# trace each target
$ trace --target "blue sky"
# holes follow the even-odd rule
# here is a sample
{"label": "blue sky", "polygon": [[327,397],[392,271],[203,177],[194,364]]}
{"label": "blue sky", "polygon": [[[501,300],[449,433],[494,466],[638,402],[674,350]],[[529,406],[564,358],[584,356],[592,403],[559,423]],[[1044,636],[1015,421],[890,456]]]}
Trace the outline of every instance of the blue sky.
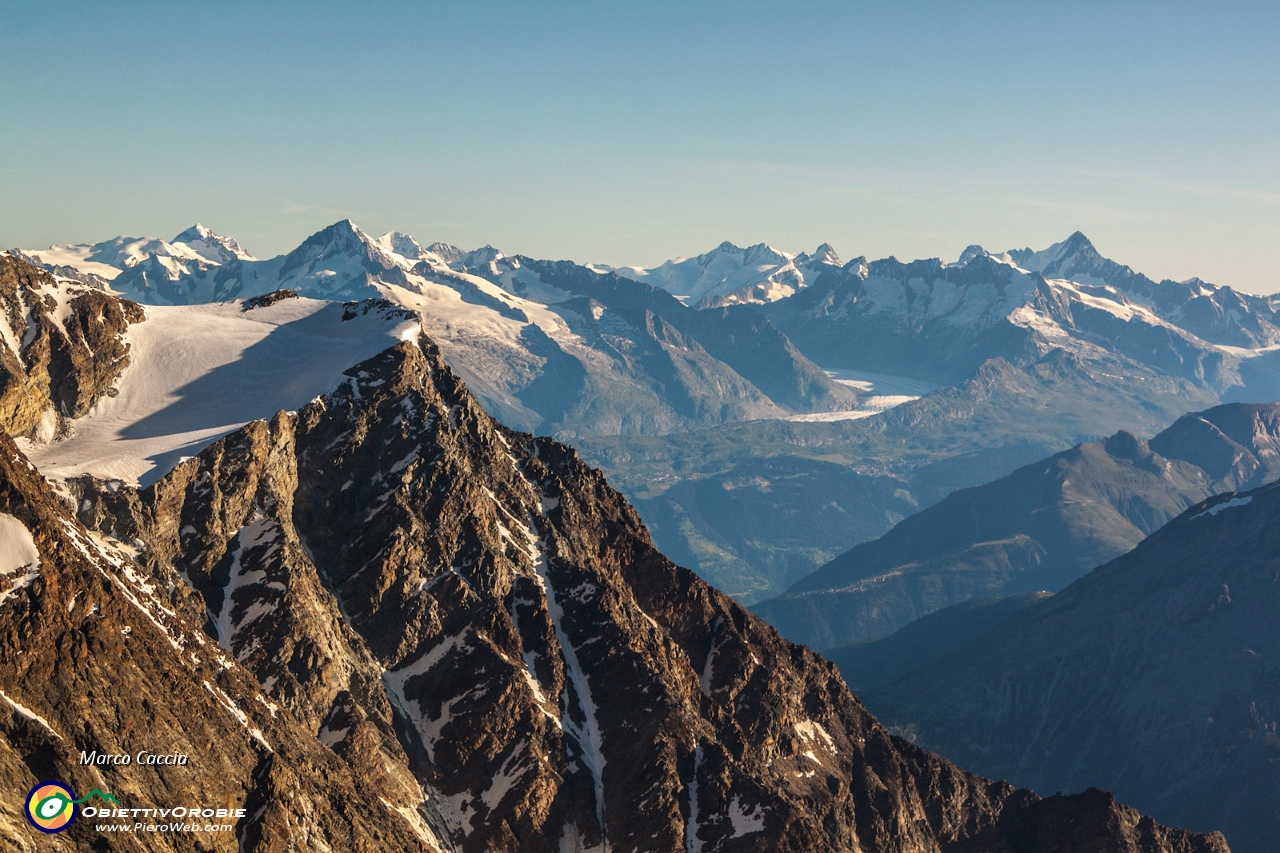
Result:
{"label": "blue sky", "polygon": [[347,215],[374,234],[393,228],[470,248],[485,243],[540,257],[645,265],[707,250],[724,239],[800,251],[829,240],[843,256],[955,257],[970,242],[995,250],[1047,244],[1082,229],[1105,254],[1156,277],[1201,277],[1260,293],[1280,290],[1272,258],[1280,238],[1280,3],[525,3],[232,4],[228,3],[6,3],[0,77],[0,245],[34,247],[127,234],[169,237],[197,220],[237,238],[259,257],[287,251],[316,229]]}

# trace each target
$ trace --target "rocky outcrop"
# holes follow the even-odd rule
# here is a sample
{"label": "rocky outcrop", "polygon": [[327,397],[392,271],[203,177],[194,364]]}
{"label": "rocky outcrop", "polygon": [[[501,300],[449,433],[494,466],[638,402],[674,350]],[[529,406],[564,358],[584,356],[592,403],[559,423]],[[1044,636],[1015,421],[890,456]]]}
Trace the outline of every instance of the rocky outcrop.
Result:
{"label": "rocky outcrop", "polygon": [[58,282],[50,275],[13,256],[0,253],[0,339],[0,423],[11,436],[52,436],[62,427],[64,419],[83,416],[101,396],[113,394],[113,385],[129,362],[129,344],[123,339],[129,325],[146,319],[142,306],[112,296],[92,287]]}
{"label": "rocky outcrop", "polygon": [[427,339],[403,343],[349,371],[350,380],[332,394],[229,435],[143,492],[80,489],[80,518],[117,538],[146,544],[140,559],[152,574],[171,564],[204,604],[207,632],[258,678],[266,694],[345,758],[358,780],[383,772],[408,791],[414,779],[428,794],[419,812],[438,837],[462,850],[840,850],[919,851],[1064,849],[1025,833],[1081,804],[1073,818],[1111,849],[1225,851],[1223,839],[1160,829],[1161,835],[1133,833],[1123,807],[1096,808],[1074,797],[1043,807],[1033,793],[976,777],[887,733],[844,686],[832,664],[797,646],[655,550],[633,509],[571,450],[553,441],[510,431],[486,416]]}
{"label": "rocky outcrop", "polygon": [[967,840],[956,848],[956,853],[1011,853],[1031,849],[1068,852],[1103,851],[1107,853],[1130,853],[1150,849],[1159,849],[1179,853],[1190,853],[1201,848],[1201,839],[1182,831],[1169,829],[1117,802],[1109,793],[1092,787],[1081,795],[1066,797],[1059,794],[1031,804],[1026,808],[1007,811],[996,826]]}

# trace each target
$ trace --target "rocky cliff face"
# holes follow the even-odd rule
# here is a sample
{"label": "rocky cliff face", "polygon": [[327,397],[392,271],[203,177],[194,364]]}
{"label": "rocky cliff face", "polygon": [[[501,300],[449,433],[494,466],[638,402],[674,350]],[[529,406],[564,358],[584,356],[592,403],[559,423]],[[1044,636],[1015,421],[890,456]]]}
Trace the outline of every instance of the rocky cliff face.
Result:
{"label": "rocky cliff face", "polygon": [[[1223,840],[1160,828],[1108,800],[1084,797],[1049,800],[974,776],[887,733],[846,689],[832,665],[797,646],[655,550],[633,509],[571,450],[551,440],[508,431],[485,414],[426,339],[401,344],[351,370],[348,383],[296,412],[247,425],[141,492],[77,483],[80,519],[114,538],[145,543],[140,559],[148,576],[172,568],[206,614],[205,631],[258,680],[266,696],[343,759],[356,781],[409,795],[417,783],[428,793],[416,812],[444,845],[463,850],[847,850],[912,851],[1105,849],[1155,851],[1224,851]],[[1054,826],[1075,823],[1076,846],[1061,847]]]}
{"label": "rocky cliff face", "polygon": [[[80,527],[7,436],[0,436],[0,745],[0,846],[7,850],[345,850],[432,849],[425,827],[420,835],[394,808],[404,798],[393,787],[376,788],[315,737],[314,731],[272,699],[254,677],[201,632],[204,604],[180,575],[166,566],[149,573],[133,561],[132,551]],[[22,810],[26,791],[47,779],[60,779],[82,796],[95,788],[111,793],[127,808],[211,807],[247,810],[231,833],[97,833],[92,819],[82,817],[61,835],[44,837],[29,826]],[[92,751],[134,757],[139,750],[188,756],[186,766],[84,765],[79,753]]]}
{"label": "rocky cliff face", "polygon": [[112,386],[128,363],[129,344],[123,339],[129,325],[146,319],[141,306],[108,295],[90,286],[59,287],[51,275],[7,254],[0,254],[0,383],[0,418],[10,435],[29,437],[39,434],[49,438],[63,427],[64,419],[83,416],[102,395],[112,393]]}

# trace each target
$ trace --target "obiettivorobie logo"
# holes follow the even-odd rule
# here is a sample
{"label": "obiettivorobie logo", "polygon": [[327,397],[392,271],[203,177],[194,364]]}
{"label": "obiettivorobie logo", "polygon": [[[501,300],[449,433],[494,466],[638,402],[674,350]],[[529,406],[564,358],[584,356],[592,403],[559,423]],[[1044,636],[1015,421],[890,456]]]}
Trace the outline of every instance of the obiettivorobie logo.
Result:
{"label": "obiettivorobie logo", "polygon": [[76,806],[96,798],[119,805],[119,801],[112,794],[103,792],[96,788],[83,798],[77,799],[69,787],[55,780],[43,782],[33,788],[27,796],[25,810],[28,821],[39,831],[49,834],[59,833],[70,827],[76,816]]}
{"label": "obiettivorobie logo", "polygon": [[[96,788],[83,798],[76,798],[70,787],[57,780],[50,780],[39,784],[28,793],[25,808],[27,819],[39,831],[50,834],[59,833],[69,828],[78,816],[86,818],[125,820],[121,823],[95,823],[93,828],[99,832],[197,832],[210,833],[235,831],[235,823],[200,823],[172,821],[168,819],[244,819],[247,813],[245,808],[208,808],[197,805],[170,807],[125,807],[114,795]],[[100,805],[88,805],[94,798],[104,802]]]}

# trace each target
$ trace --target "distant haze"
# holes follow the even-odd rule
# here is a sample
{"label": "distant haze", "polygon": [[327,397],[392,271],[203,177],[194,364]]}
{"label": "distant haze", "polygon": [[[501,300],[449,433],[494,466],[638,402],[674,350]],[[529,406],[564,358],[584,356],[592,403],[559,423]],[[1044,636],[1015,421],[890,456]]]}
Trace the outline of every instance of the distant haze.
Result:
{"label": "distant haze", "polygon": [[1103,254],[1157,279],[1197,277],[1256,293],[1280,291],[1273,255],[1280,242],[1280,58],[1280,6],[1270,3],[974,3],[642,4],[380,3],[373,11],[346,4],[138,4],[23,4],[6,9],[0,75],[0,248],[97,241],[119,234],[169,238],[198,220],[237,239],[258,258],[285,252],[322,227],[348,215],[372,234],[395,229],[470,249],[489,242],[509,253],[618,265],[654,265],[669,257],[706,252],[723,240],[805,252],[828,240],[842,256],[955,259],[970,242],[994,250],[1046,246],[1082,229]]}

